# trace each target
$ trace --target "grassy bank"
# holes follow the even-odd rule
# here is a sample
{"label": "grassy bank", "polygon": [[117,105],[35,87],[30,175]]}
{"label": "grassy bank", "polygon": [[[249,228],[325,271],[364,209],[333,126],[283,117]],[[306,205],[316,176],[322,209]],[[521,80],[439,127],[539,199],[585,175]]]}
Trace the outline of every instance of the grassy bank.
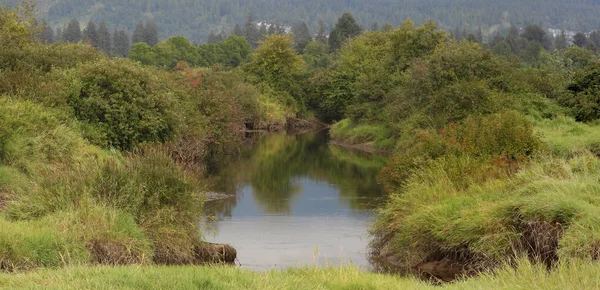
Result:
{"label": "grassy bank", "polygon": [[58,270],[43,270],[22,274],[0,274],[0,288],[13,289],[31,289],[35,288],[52,289],[212,289],[376,289],[553,289],[600,289],[600,282],[597,278],[600,274],[600,265],[577,262],[558,266],[556,270],[549,272],[543,267],[524,262],[515,268],[509,267],[503,268],[495,273],[484,274],[476,278],[439,286],[435,286],[414,278],[385,275],[364,272],[352,267],[334,268],[315,268],[311,267],[283,270],[275,270],[263,273],[228,267],[150,267],[138,266],[118,267],[66,268]]}

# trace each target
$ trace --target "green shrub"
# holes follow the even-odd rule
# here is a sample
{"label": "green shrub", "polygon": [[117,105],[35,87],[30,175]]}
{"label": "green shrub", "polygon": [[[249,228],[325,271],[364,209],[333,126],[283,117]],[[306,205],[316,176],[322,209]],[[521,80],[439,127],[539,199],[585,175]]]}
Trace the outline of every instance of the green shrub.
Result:
{"label": "green shrub", "polygon": [[482,169],[480,165],[485,164],[490,166],[489,170],[493,172],[502,168],[508,170],[519,162],[530,157],[543,148],[540,138],[534,133],[533,126],[528,119],[516,112],[510,111],[502,113],[484,116],[471,116],[459,123],[450,124],[438,132],[431,130],[417,130],[412,137],[400,141],[397,146],[398,153],[393,156],[380,174],[380,180],[391,190],[396,190],[402,187],[404,182],[414,171],[430,162],[442,157],[479,159],[475,168],[470,169],[464,168],[464,173],[457,177],[477,173]]}
{"label": "green shrub", "polygon": [[162,74],[156,71],[142,67],[124,59],[117,60],[101,60],[92,64],[83,65],[73,72],[76,78],[73,83],[68,102],[77,118],[83,122],[93,126],[102,134],[100,139],[94,138],[90,141],[104,147],[113,147],[123,150],[130,150],[139,143],[170,140],[178,126],[178,119],[174,110],[177,100],[167,84],[167,80],[161,78]]}
{"label": "green shrub", "polygon": [[332,125],[330,132],[332,138],[336,141],[353,145],[358,144],[371,146],[376,149],[383,150],[387,150],[393,148],[393,138],[391,130],[381,125],[359,124],[355,124],[349,119],[344,119]]}

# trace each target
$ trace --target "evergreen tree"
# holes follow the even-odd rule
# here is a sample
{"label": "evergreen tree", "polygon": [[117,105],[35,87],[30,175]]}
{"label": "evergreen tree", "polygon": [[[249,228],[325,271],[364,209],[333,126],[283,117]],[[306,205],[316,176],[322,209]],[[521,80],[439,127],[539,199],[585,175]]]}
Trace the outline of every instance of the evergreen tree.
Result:
{"label": "evergreen tree", "polygon": [[596,49],[600,48],[600,31],[596,31],[598,30],[591,32],[589,38],[588,37],[588,42],[593,45],[594,49]]}
{"label": "evergreen tree", "polygon": [[39,34],[38,33],[38,38],[44,43],[49,44],[54,42],[54,33],[52,29],[45,20],[42,20],[41,25],[40,23],[41,29],[41,30]]}
{"label": "evergreen tree", "polygon": [[311,40],[312,42],[312,37],[310,31],[306,22],[302,22],[295,25],[294,25],[292,29],[292,33],[294,34],[294,45],[298,52],[299,53],[301,54],[306,46]]}
{"label": "evergreen tree", "polygon": [[382,26],[381,31],[384,32],[389,32],[393,30],[394,29],[392,25],[388,23],[386,23]]}
{"label": "evergreen tree", "polygon": [[566,35],[564,30],[560,31],[562,32],[558,36],[555,41],[555,49],[559,50],[563,50],[567,48],[568,46]]}
{"label": "evergreen tree", "polygon": [[80,25],[77,19],[72,19],[67,26],[64,32],[63,33],[63,39],[68,42],[75,43],[81,41],[82,37],[81,32]]}
{"label": "evergreen tree", "polygon": [[272,23],[268,25],[267,32],[268,35],[276,34],[276,28],[274,24]]}
{"label": "evergreen tree", "polygon": [[322,20],[324,19],[319,19],[318,22],[317,33],[315,39],[317,41],[323,44],[326,44],[327,42],[326,30],[324,21]]}
{"label": "evergreen tree", "polygon": [[98,32],[95,23],[91,20],[90,20],[87,25],[83,32],[83,38],[84,42],[88,43],[92,46],[95,47],[99,47],[98,44]]}
{"label": "evergreen tree", "polygon": [[158,30],[157,26],[154,21],[148,21],[145,26],[144,29],[144,39],[146,43],[152,47],[158,43]]}
{"label": "evergreen tree", "polygon": [[207,43],[217,43],[223,40],[224,38],[222,34],[217,34],[212,31],[211,31],[207,39]]}
{"label": "evergreen tree", "polygon": [[140,20],[136,25],[136,26],[133,32],[132,38],[132,42],[133,44],[143,42],[145,42],[145,29],[144,25]]}
{"label": "evergreen tree", "polygon": [[238,36],[245,36],[243,31],[239,24],[236,24],[235,26],[232,34]]}
{"label": "evergreen tree", "polygon": [[329,37],[329,45],[331,50],[334,51],[338,50],[341,46],[343,42],[350,38],[357,36],[361,33],[361,28],[355,21],[353,16],[349,13],[344,13],[338,20],[335,26],[332,30]]}
{"label": "evergreen tree", "polygon": [[99,24],[98,31],[98,43],[97,47],[104,52],[108,54],[112,53],[111,52],[111,35],[109,30],[105,22],[103,21]]}
{"label": "evergreen tree", "polygon": [[57,27],[56,30],[56,35],[54,39],[56,40],[54,41],[59,41],[63,40],[62,29],[59,27]]}
{"label": "evergreen tree", "polygon": [[587,42],[587,38],[585,34],[581,32],[579,32],[575,34],[573,38],[573,43],[579,47],[583,47],[586,46]]}
{"label": "evergreen tree", "polygon": [[255,22],[254,21],[252,14],[248,14],[247,20],[244,27],[244,34],[247,40],[252,47],[257,47],[258,43],[259,36],[259,32]]}
{"label": "evergreen tree", "polygon": [[378,23],[377,22],[373,22],[375,23],[372,23],[370,30],[373,31],[379,31],[380,28]]}
{"label": "evergreen tree", "polygon": [[129,54],[130,48],[130,44],[129,37],[125,31],[124,30],[120,30],[117,32],[113,33],[113,54],[118,55],[116,56],[127,57]]}
{"label": "evergreen tree", "polygon": [[264,40],[265,39],[265,35],[269,34],[268,33],[267,26],[265,22],[261,23],[259,30],[259,38],[260,40]]}

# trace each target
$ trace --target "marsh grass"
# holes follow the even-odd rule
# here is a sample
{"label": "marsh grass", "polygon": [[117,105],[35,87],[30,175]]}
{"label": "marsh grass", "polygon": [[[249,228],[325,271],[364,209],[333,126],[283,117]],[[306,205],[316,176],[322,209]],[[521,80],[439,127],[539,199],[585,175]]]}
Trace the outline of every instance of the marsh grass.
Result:
{"label": "marsh grass", "polygon": [[574,260],[570,262],[558,264],[553,270],[549,271],[543,266],[531,263],[525,258],[513,265],[504,265],[492,272],[486,272],[477,277],[438,286],[433,285],[413,277],[403,277],[365,272],[352,266],[320,268],[308,267],[258,272],[232,267],[151,267],[139,266],[117,267],[72,267],[56,270],[45,269],[34,272],[18,274],[0,274],[0,287],[10,289],[30,289],[34,288],[55,289],[267,289],[430,289],[558,289],[600,289],[600,282],[597,278],[600,274],[600,264]]}

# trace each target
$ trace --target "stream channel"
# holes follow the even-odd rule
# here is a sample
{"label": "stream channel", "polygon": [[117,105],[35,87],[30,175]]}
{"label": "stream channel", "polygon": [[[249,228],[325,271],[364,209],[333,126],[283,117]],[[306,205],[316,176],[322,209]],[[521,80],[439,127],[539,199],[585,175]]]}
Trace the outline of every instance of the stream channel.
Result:
{"label": "stream channel", "polygon": [[205,239],[210,242],[231,244],[237,250],[239,263],[245,268],[260,270],[310,265],[329,266],[351,263],[365,269],[370,269],[367,257],[369,237],[368,232],[377,207],[385,201],[382,187],[376,182],[376,177],[386,160],[385,156],[357,151],[330,144],[326,130],[301,134],[266,134],[256,138],[251,144],[245,145],[240,156],[220,167],[215,183],[218,191],[231,195],[230,198],[208,202],[205,206],[208,228],[205,232]]}

